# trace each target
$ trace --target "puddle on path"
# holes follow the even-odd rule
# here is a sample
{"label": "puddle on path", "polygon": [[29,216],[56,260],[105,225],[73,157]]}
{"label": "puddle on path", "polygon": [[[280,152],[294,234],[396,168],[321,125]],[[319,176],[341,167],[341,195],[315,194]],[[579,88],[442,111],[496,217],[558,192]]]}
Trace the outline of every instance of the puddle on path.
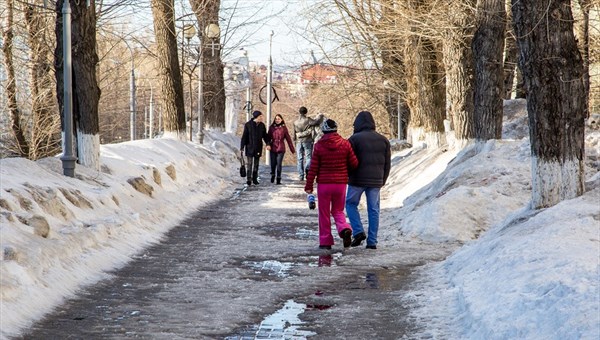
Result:
{"label": "puddle on path", "polygon": [[315,240],[316,244],[318,241],[319,234],[317,228],[319,227],[310,228],[310,226],[299,224],[291,225],[287,222],[282,222],[282,225],[274,225],[261,227],[261,230],[270,236],[275,238],[288,239],[304,239]]}
{"label": "puddle on path", "polygon": [[337,261],[342,257],[342,253],[336,253],[332,254],[324,254],[317,256],[312,256],[310,257],[309,266],[314,267],[333,267],[337,266]]}
{"label": "puddle on path", "polygon": [[253,326],[244,331],[239,335],[225,337],[226,340],[241,340],[264,339],[304,339],[317,334],[314,332],[299,329],[304,323],[297,317],[304,312],[308,305],[294,302],[293,300],[288,300],[282,308],[266,318],[258,325]]}
{"label": "puddle on path", "polygon": [[250,267],[254,269],[254,274],[260,274],[273,275],[279,277],[285,277],[289,276],[289,271],[293,266],[297,266],[297,264],[290,262],[282,262],[274,260],[267,260],[258,262],[254,261],[243,261],[242,265]]}

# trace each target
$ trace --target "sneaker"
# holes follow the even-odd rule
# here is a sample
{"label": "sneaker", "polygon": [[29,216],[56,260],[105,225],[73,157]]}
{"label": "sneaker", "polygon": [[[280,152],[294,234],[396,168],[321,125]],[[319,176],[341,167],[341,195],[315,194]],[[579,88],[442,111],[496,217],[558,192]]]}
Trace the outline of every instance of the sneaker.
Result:
{"label": "sneaker", "polygon": [[341,233],[341,237],[343,238],[343,242],[344,248],[349,248],[352,242],[352,233],[351,229],[344,229]]}
{"label": "sneaker", "polygon": [[367,244],[366,249],[377,249],[376,245],[368,245]]}
{"label": "sneaker", "polygon": [[361,242],[366,239],[366,236],[364,232],[362,232],[354,236],[354,238],[351,243],[351,247],[354,247],[359,246],[363,243]]}
{"label": "sneaker", "polygon": [[309,194],[307,195],[307,199],[308,205],[310,210],[314,210],[316,208],[315,195],[313,194]]}
{"label": "sneaker", "polygon": [[331,245],[319,245],[319,249],[331,250],[332,246],[331,248]]}
{"label": "sneaker", "polygon": [[275,179],[275,175],[271,175],[271,177],[270,182],[273,183],[274,183]]}

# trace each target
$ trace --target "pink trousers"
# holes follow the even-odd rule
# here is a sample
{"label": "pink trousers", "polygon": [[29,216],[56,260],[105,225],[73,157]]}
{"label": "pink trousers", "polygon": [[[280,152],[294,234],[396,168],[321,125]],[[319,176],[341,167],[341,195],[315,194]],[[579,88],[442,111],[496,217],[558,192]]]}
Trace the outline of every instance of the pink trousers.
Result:
{"label": "pink trousers", "polygon": [[346,184],[319,184],[317,186],[317,193],[319,224],[319,240],[321,246],[334,245],[334,238],[331,232],[331,216],[333,216],[338,235],[345,229],[351,229],[351,227],[346,221],[346,217],[344,212],[346,193]]}

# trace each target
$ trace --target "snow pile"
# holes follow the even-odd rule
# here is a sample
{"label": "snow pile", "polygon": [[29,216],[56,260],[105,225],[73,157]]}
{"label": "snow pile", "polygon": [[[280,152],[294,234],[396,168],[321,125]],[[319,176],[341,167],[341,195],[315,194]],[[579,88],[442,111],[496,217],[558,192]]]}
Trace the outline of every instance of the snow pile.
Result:
{"label": "snow pile", "polygon": [[196,207],[220,197],[231,182],[239,164],[235,156],[239,141],[235,136],[211,133],[206,142],[209,147],[167,139],[145,140],[102,146],[101,153],[102,172],[97,172],[80,166],[76,167],[76,179],[62,176],[62,165],[57,157],[34,162],[18,158],[0,160],[1,195],[0,200],[0,223],[2,258],[0,262],[1,337],[14,335],[33,320],[39,319],[53,307],[70,297],[83,285],[94,283],[104,277],[102,273],[123,265],[138,251],[160,239],[161,235]]}
{"label": "snow pile", "polygon": [[[582,196],[543,210],[531,210],[531,167],[529,142],[526,138],[524,101],[506,101],[505,108],[507,118],[503,132],[504,140],[473,144],[459,150],[429,150],[416,147],[394,152],[389,182],[383,189],[382,216],[379,241],[384,254],[406,252],[407,239],[418,239],[446,244],[466,244],[444,261],[423,267],[413,290],[401,298],[403,305],[411,310],[411,318],[424,326],[419,338],[552,339],[600,339],[600,178],[598,162],[600,131],[586,131],[586,186],[589,190]],[[196,208],[229,192],[233,183],[239,181],[237,153],[239,140],[232,135],[209,133],[204,146],[164,139],[129,142],[101,147],[101,173],[78,167],[76,180],[63,176],[60,162],[57,158],[33,162],[21,159],[0,159],[0,243],[2,260],[0,266],[1,338],[14,335],[70,296],[79,288],[102,278],[102,273],[123,265],[140,249],[160,239],[161,235]],[[384,260],[375,255],[368,264],[377,266]]]}

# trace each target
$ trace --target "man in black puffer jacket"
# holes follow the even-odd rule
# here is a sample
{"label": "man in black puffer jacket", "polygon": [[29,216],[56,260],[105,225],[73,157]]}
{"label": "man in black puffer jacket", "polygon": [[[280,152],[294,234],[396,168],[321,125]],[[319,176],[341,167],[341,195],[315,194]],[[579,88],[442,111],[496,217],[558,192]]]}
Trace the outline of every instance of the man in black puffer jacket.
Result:
{"label": "man in black puffer jacket", "polygon": [[[389,175],[391,163],[391,148],[388,139],[375,131],[375,122],[371,113],[366,110],[358,113],[353,125],[354,132],[349,141],[360,163],[349,175],[348,187],[346,199],[346,210],[353,232],[353,240],[350,246],[357,247],[366,239],[368,249],[376,249],[380,209],[380,190],[385,184]],[[366,195],[368,216],[368,235],[365,234],[358,209],[359,202],[363,193]]]}

